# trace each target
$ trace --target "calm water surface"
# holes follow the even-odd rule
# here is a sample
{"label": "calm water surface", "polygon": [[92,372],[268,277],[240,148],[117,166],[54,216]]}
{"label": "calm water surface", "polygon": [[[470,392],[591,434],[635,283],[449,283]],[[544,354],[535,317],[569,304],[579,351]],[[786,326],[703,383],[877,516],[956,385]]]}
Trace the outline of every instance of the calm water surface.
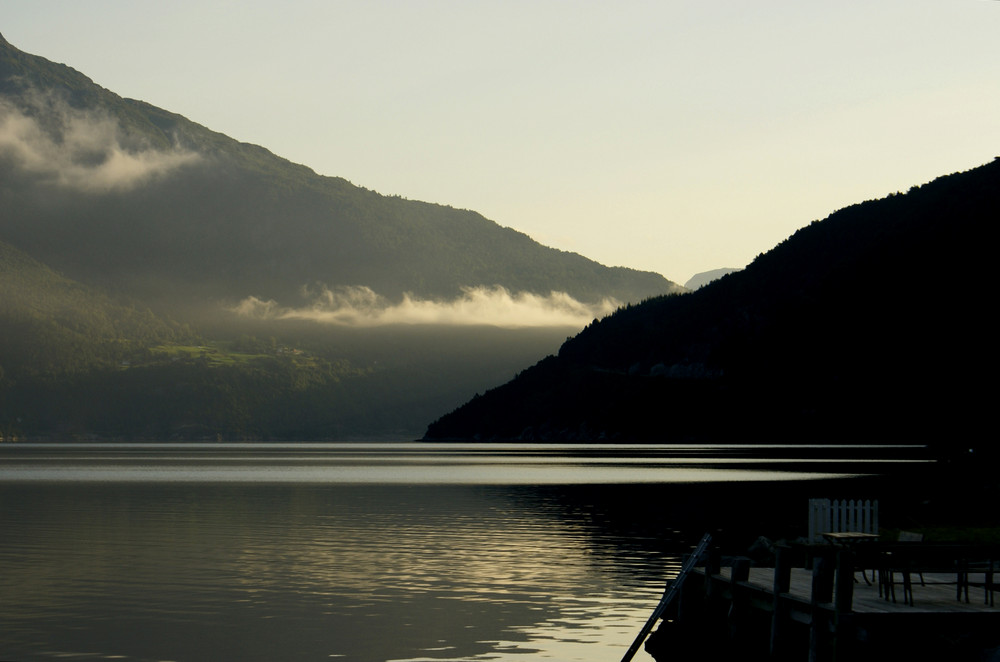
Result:
{"label": "calm water surface", "polygon": [[730,505],[817,489],[864,468],[843,457],[834,463],[814,454],[788,458],[783,452],[746,454],[736,447],[474,446],[409,444],[179,445],[6,445],[0,450],[0,659],[16,661],[65,659],[161,661],[242,660],[615,660],[621,657],[656,604],[683,551],[725,517],[744,517]]}

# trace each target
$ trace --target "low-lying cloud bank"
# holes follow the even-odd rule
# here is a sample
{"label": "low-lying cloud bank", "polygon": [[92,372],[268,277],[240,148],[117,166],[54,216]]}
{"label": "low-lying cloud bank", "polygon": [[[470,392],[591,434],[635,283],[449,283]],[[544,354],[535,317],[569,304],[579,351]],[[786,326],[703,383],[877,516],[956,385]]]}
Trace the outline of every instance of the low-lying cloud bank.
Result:
{"label": "low-lying cloud bank", "polygon": [[609,298],[595,305],[582,303],[562,292],[553,292],[546,296],[523,292],[513,294],[503,287],[465,287],[461,296],[449,301],[438,301],[416,298],[408,294],[398,303],[392,303],[367,287],[324,288],[319,292],[306,293],[312,299],[309,305],[299,308],[284,307],[272,300],[266,301],[249,296],[232,309],[238,314],[259,319],[298,319],[343,326],[364,327],[387,325],[487,325],[511,328],[526,327],[584,327],[596,318],[610,314],[620,303]]}
{"label": "low-lying cloud bank", "polygon": [[126,190],[200,160],[200,155],[180,149],[160,150],[141,145],[127,146],[118,123],[106,113],[78,110],[50,94],[36,94],[28,97],[32,112],[28,114],[0,97],[0,157],[9,159],[19,168],[57,185],[81,191],[97,193]]}

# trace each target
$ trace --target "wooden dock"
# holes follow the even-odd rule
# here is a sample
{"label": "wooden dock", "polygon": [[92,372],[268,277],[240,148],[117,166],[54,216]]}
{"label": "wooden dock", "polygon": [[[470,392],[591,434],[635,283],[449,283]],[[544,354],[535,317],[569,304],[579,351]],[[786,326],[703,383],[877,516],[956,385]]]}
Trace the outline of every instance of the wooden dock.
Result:
{"label": "wooden dock", "polygon": [[[923,659],[980,660],[991,651],[1000,659],[1000,606],[993,606],[994,579],[966,548],[950,547],[956,559],[953,571],[944,571],[938,566],[923,571],[896,550],[893,560],[902,570],[863,568],[850,547],[825,545],[796,550],[779,547],[774,567],[751,567],[749,559],[732,559],[724,567],[717,553],[692,570],[676,603],[647,641],[646,649],[657,661],[702,658],[712,659],[832,661],[879,660],[911,654]],[[904,589],[904,575],[908,575],[908,587]]]}

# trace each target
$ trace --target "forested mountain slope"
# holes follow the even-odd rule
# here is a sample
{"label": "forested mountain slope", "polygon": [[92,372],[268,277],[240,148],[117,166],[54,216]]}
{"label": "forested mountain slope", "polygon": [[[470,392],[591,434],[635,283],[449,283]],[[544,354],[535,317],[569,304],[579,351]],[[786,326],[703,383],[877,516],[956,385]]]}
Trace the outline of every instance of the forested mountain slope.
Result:
{"label": "forested mountain slope", "polygon": [[991,444],[981,432],[989,423],[988,383],[997,368],[992,326],[992,227],[1000,216],[1000,159],[970,171],[946,176],[907,192],[848,207],[805,227],[745,268],[689,294],[661,297],[627,307],[593,324],[565,343],[558,353],[431,424],[425,438],[629,440],[656,441],[929,443],[982,448]]}
{"label": "forested mountain slope", "polygon": [[114,367],[129,359],[142,348],[192,336],[190,329],[167,321],[148,310],[119,304],[96,290],[66,278],[7,244],[0,242],[0,329],[4,333],[0,346],[0,367],[10,374],[50,375],[80,372],[97,367]]}
{"label": "forested mountain slope", "polygon": [[583,257],[543,246],[517,231],[499,226],[474,212],[382,195],[281,159],[260,147],[241,143],[141,101],[123,99],[70,68],[20,51],[0,37],[0,238],[80,281],[113,286],[154,303],[190,304],[257,297],[289,305],[301,305],[303,288],[363,286],[396,301],[406,291],[420,297],[456,297],[465,287],[497,287],[546,295],[555,290],[589,302],[612,298],[625,303],[680,289],[658,274],[604,266]]}
{"label": "forested mountain slope", "polygon": [[120,97],[71,68],[19,50],[0,36],[0,351],[0,438],[231,439],[417,438],[431,417],[460,403],[467,393],[501,383],[522,367],[555,350],[565,337],[612,305],[680,289],[658,274],[604,266],[581,256],[549,248],[470,211],[380,194],[282,159],[262,147],[242,143],[145,102]]}

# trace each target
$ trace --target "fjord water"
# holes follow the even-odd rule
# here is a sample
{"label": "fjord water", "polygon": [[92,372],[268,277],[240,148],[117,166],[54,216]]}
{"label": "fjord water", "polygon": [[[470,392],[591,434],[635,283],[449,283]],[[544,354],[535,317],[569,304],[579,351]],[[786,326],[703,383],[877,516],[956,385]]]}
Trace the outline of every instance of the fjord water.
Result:
{"label": "fjord water", "polygon": [[817,462],[816,458],[754,457],[720,447],[535,446],[391,444],[196,445],[84,445],[0,444],[0,656],[2,660],[103,659],[151,661],[252,660],[618,660],[658,601],[666,582],[678,569],[681,555],[705,531],[745,517],[755,499],[769,503],[772,517],[786,505],[790,526],[805,516],[804,495],[851,475],[851,463]]}

